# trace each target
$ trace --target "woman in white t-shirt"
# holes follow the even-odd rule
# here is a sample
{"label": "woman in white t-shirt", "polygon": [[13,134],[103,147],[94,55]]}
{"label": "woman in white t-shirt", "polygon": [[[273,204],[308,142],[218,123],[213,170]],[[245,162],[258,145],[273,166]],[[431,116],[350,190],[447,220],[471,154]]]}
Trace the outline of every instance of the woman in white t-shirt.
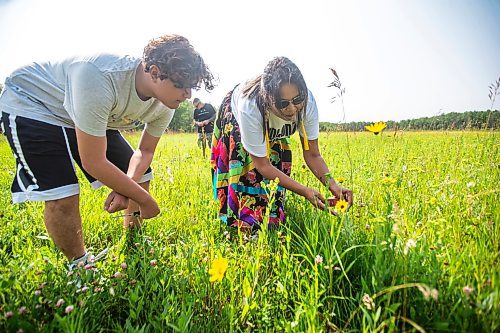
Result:
{"label": "woman in white t-shirt", "polygon": [[352,191],[341,187],[329,175],[329,171],[319,151],[318,144],[319,126],[317,105],[312,94],[308,89],[300,71],[294,63],[285,57],[276,57],[268,63],[262,74],[253,79],[237,85],[224,99],[220,108],[214,131],[211,162],[214,169],[214,191],[220,203],[219,217],[226,225],[246,229],[260,229],[270,196],[261,185],[262,181],[279,178],[279,183],[274,202],[269,213],[269,226],[276,225],[285,222],[285,188],[303,196],[315,206],[321,209],[325,209],[325,200],[318,190],[304,186],[291,178],[292,155],[289,145],[289,138],[298,129],[302,144],[304,158],[310,169],[321,182],[328,187],[334,196],[346,200],[349,206],[352,204]]}

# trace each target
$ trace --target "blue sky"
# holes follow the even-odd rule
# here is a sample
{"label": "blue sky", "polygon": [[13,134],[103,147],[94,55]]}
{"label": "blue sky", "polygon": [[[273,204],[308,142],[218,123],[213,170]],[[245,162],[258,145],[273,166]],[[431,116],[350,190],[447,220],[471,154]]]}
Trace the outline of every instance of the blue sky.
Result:
{"label": "blue sky", "polygon": [[[237,83],[258,74],[273,56],[287,56],[298,64],[317,101],[322,122],[398,120],[446,113],[488,109],[491,105],[488,95],[488,86],[500,76],[500,0],[452,0],[302,1],[190,1],[126,1],[0,0],[0,81],[17,67],[29,62],[58,59],[77,54],[112,52],[141,56],[142,50],[149,39],[167,33],[176,33],[186,36],[199,51],[219,79],[217,89],[211,93],[193,91],[193,96],[218,106],[226,92]],[[327,87],[332,78],[329,67],[336,69],[346,90],[343,113],[340,102],[330,103],[337,91]],[[498,109],[500,101],[496,101],[494,108]]]}

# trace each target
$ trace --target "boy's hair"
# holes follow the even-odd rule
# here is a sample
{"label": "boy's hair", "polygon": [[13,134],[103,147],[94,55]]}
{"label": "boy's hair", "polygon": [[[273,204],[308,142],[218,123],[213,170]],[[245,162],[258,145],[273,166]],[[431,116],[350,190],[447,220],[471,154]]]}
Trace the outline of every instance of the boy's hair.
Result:
{"label": "boy's hair", "polygon": [[185,37],[177,35],[165,35],[158,38],[152,39],[144,49],[143,58],[144,71],[148,73],[152,65],[156,65],[160,70],[160,80],[169,79],[177,86],[185,88],[190,88],[199,89],[201,82],[207,91],[213,90],[214,86],[213,81],[213,76],[202,58]]}
{"label": "boy's hair", "polygon": [[196,104],[201,102],[199,98],[194,98],[193,100],[193,104]]}

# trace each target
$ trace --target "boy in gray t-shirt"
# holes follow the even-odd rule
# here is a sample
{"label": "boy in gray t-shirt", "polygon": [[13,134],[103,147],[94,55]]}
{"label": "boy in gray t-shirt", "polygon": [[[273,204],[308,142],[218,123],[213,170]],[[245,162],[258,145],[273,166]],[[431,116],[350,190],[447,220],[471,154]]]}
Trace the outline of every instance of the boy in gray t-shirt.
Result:
{"label": "boy in gray t-shirt", "polygon": [[[111,213],[125,209],[124,227],[139,226],[142,218],[151,218],[159,214],[159,207],[148,191],[152,174],[150,166],[156,146],[172,118],[174,110],[182,102],[191,97],[191,89],[204,85],[206,90],[213,90],[213,77],[200,55],[194,49],[186,38],[176,35],[166,35],[150,41],[145,48],[142,59],[108,54],[71,58],[61,62],[34,63],[16,70],[7,78],[0,99],[1,125],[11,147],[17,166],[12,188],[13,203],[28,201],[45,201],[45,224],[49,234],[59,248],[74,264],[87,263],[91,258],[85,251],[79,207],[79,187],[73,163],[74,159],[94,188],[106,185],[112,190],[104,204],[104,209]],[[145,126],[138,147],[135,152],[118,131],[139,127]]]}

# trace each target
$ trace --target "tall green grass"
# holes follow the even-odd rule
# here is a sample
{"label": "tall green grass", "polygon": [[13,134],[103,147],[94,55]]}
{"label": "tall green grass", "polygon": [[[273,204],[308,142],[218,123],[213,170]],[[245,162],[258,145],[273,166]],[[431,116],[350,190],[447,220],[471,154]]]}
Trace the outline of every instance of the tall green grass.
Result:
{"label": "tall green grass", "polygon": [[[213,199],[208,161],[203,160],[194,135],[165,135],[160,144],[153,165],[155,176],[151,189],[163,212],[138,231],[123,231],[120,219],[113,219],[102,208],[108,190],[93,191],[84,180],[81,184],[81,210],[87,247],[95,252],[110,246],[108,257],[98,263],[98,274],[83,270],[68,276],[64,258],[48,237],[43,224],[43,205],[37,202],[11,206],[10,187],[14,162],[4,137],[0,141],[0,330],[87,332],[99,331],[140,332],[172,331],[181,332],[269,331],[302,332],[454,331],[493,332],[500,329],[499,290],[499,135],[493,132],[442,132],[408,133],[397,132],[375,136],[368,133],[347,133],[322,134],[320,141],[321,151],[335,178],[345,177],[343,185],[354,190],[355,203],[348,214],[336,217],[315,209],[302,198],[292,193],[287,194],[288,223],[276,231],[263,231],[255,241],[245,235],[227,231],[217,220],[217,203]],[[319,188],[319,182],[305,169],[296,138],[292,142],[294,157],[293,177],[304,184]],[[215,257],[229,258],[229,266],[222,282],[210,283],[208,271]],[[86,287],[82,289],[73,283],[77,274]],[[349,143],[352,169],[347,157],[346,139]],[[131,134],[128,139],[135,144],[139,136]]]}

